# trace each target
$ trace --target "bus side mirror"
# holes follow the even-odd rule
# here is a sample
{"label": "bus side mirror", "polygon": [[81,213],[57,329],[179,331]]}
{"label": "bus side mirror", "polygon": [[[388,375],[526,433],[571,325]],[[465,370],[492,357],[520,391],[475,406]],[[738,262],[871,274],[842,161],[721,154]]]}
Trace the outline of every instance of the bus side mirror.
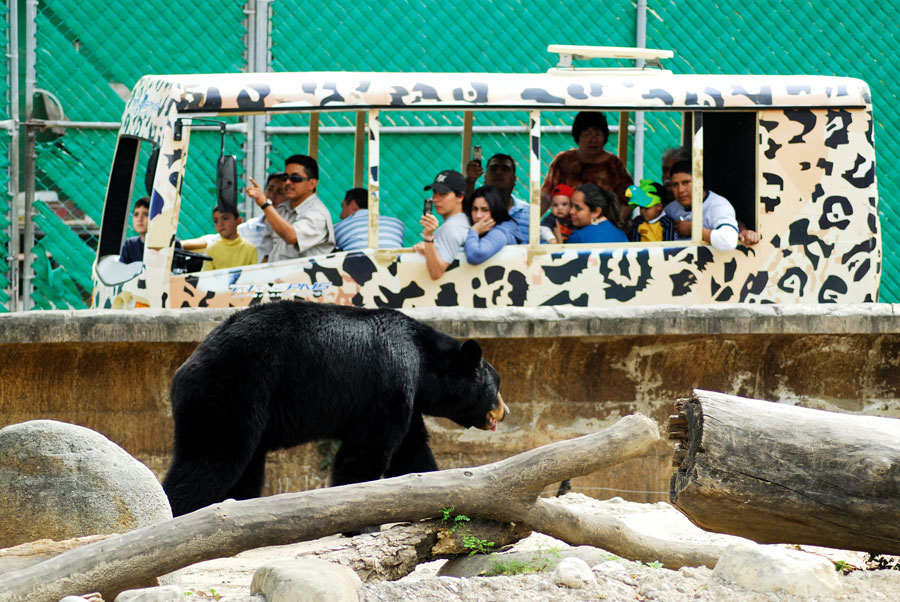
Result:
{"label": "bus side mirror", "polygon": [[218,158],[216,178],[217,202],[218,207],[232,211],[236,210],[237,206],[237,161],[235,155],[223,155]]}
{"label": "bus side mirror", "polygon": [[160,147],[156,145],[153,149],[148,160],[147,167],[145,173],[145,187],[147,196],[152,197],[152,191],[159,154]]}

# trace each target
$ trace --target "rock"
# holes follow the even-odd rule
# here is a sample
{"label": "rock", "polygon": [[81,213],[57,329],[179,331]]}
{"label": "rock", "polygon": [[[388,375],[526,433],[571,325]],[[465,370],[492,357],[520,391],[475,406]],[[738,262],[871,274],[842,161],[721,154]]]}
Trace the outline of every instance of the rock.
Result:
{"label": "rock", "polygon": [[168,501],[159,482],[149,469],[102,435],[83,427],[50,420],[36,420],[0,428],[0,506],[4,511],[4,519],[0,523],[0,549],[44,538],[62,540],[96,534],[119,533],[171,519]]}
{"label": "rock", "polygon": [[574,589],[582,589],[594,585],[596,582],[590,567],[585,561],[575,557],[569,557],[561,560],[556,567],[553,573],[553,577],[554,581],[557,585],[564,586]]}
{"label": "rock", "polygon": [[720,557],[712,573],[725,580],[758,592],[776,592],[780,590],[799,596],[836,596],[841,592],[842,586],[833,564],[826,558],[797,551],[772,546],[737,544],[728,546]]}
{"label": "rock", "polygon": [[115,598],[115,602],[183,602],[186,598],[185,592],[181,587],[174,585],[166,585],[166,586],[127,590],[122,592]]}
{"label": "rock", "polygon": [[362,585],[360,578],[349,568],[318,559],[304,559],[280,561],[260,567],[254,575],[251,584],[251,594],[263,594],[267,602],[355,602],[359,599],[357,593]]}
{"label": "rock", "polygon": [[[201,600],[214,599],[195,595],[174,585],[128,590],[122,592],[115,598],[113,602],[188,602],[192,600]],[[263,596],[249,595],[244,595],[235,596],[229,595],[216,598],[217,602],[267,602]],[[71,602],[81,602],[81,598]],[[60,602],[70,602],[63,598]]]}
{"label": "rock", "polygon": [[[468,577],[487,575],[539,572],[548,573],[553,571],[562,558],[578,558],[586,562],[589,566],[600,563],[609,557],[609,553],[591,546],[579,546],[573,548],[567,547],[560,549],[503,552],[487,555],[464,556],[452,558],[441,567],[438,574],[443,576]],[[521,567],[519,571],[507,569]],[[498,570],[506,567],[506,572]]]}
{"label": "rock", "polygon": [[613,560],[608,560],[594,566],[592,566],[592,571],[603,574],[615,574],[624,572],[626,567],[620,562]]}

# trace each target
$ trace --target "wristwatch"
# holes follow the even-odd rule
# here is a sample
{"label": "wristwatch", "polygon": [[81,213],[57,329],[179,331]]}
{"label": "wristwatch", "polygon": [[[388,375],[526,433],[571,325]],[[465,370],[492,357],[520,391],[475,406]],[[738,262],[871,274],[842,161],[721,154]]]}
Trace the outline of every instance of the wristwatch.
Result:
{"label": "wristwatch", "polygon": [[273,202],[269,199],[265,199],[267,200],[259,207],[263,210],[263,213],[267,207],[269,207],[273,206]]}

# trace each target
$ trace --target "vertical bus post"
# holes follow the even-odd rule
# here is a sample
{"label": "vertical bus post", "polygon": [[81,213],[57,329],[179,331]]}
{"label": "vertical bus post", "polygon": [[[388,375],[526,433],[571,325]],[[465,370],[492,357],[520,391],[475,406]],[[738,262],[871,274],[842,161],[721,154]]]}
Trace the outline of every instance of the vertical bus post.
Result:
{"label": "vertical bus post", "polygon": [[310,115],[310,119],[308,137],[308,155],[317,160],[318,160],[319,130],[319,118],[320,116],[318,112],[312,112]]}
{"label": "vertical bus post", "polygon": [[627,155],[628,143],[628,129],[629,112],[623,110],[619,115],[618,142],[617,148],[618,152],[618,157],[624,166],[628,167],[628,159]]}
{"label": "vertical bus post", "polygon": [[703,177],[703,116],[701,112],[694,112],[692,122],[692,225],[691,240],[695,243],[702,242],[702,203],[704,194]]}
{"label": "vertical bus post", "polygon": [[540,178],[541,168],[541,134],[540,127],[541,113],[538,109],[529,112],[529,237],[528,244],[531,248],[540,244],[539,234],[541,199],[541,182]]}
{"label": "vertical bus post", "polygon": [[[368,152],[369,167],[368,180],[368,248],[378,248],[379,198],[379,184],[380,180],[379,159],[380,129],[379,114],[378,110],[369,110],[368,115],[369,141]],[[358,120],[358,124],[363,120]]]}
{"label": "vertical bus post", "polygon": [[474,115],[472,111],[463,111],[463,130],[461,160],[461,167],[460,172],[466,177],[466,166],[471,160],[472,138]]}
{"label": "vertical bus post", "polygon": [[365,164],[364,159],[365,141],[366,111],[357,111],[355,122],[354,151],[353,187],[362,187],[365,180]]}

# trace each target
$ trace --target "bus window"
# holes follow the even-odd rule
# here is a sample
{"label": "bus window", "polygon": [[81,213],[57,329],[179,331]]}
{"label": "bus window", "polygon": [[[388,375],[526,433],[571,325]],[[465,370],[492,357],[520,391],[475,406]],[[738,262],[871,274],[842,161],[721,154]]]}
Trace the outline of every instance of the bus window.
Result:
{"label": "bus window", "polygon": [[756,230],[756,139],[757,117],[755,112],[704,112],[703,117],[704,130],[703,175],[705,188],[721,195],[730,201],[735,210],[738,220],[742,221],[748,229]]}

